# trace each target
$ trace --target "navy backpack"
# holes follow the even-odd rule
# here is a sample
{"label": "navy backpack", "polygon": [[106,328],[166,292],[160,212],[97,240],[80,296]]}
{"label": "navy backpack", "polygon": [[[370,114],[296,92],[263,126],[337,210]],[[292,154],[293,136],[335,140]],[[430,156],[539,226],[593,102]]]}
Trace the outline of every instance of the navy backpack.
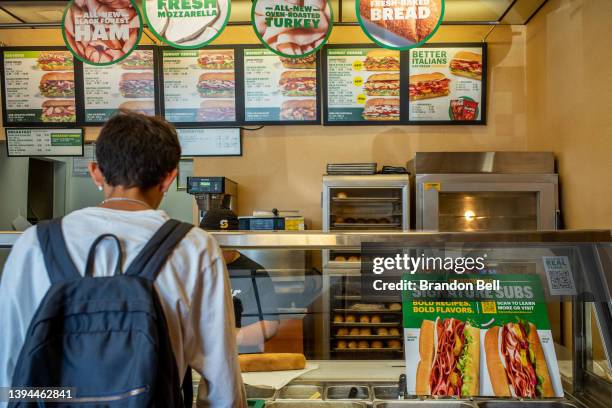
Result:
{"label": "navy backpack", "polygon": [[[165,317],[153,282],[176,246],[193,226],[170,219],[161,227],[129,266],[125,273],[121,273],[122,259],[121,247],[118,238],[111,234],[102,235],[95,240],[89,252],[84,276],[78,272],[67,250],[61,226],[61,218],[37,224],[37,232],[51,284],[31,323],[14,372],[12,387],[69,387],[73,389],[72,397],[61,402],[12,402],[8,407],[86,407],[91,408],[114,407],[155,407],[174,408],[190,406],[191,381],[184,401],[181,393],[180,378],[171,346]],[[113,239],[117,245],[119,253],[114,276],[93,278],[93,272],[96,246],[105,239]]]}

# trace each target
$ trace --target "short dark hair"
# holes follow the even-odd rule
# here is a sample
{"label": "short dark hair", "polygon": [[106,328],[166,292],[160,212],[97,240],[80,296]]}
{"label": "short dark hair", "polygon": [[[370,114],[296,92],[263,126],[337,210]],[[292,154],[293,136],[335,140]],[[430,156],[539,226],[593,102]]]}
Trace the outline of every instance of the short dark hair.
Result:
{"label": "short dark hair", "polygon": [[121,111],[106,122],[102,129],[96,143],[96,160],[107,184],[129,188],[137,187],[143,190],[149,189],[160,183],[164,177],[178,166],[181,154],[181,149],[176,130],[170,123],[159,117],[155,117],[127,111]]}

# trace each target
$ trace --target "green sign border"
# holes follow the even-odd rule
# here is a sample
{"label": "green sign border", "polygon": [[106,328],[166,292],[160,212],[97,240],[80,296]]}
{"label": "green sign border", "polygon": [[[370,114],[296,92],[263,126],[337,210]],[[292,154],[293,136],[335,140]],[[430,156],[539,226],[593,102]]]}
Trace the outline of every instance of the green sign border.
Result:
{"label": "green sign border", "polygon": [[69,42],[66,37],[65,26],[65,19],[67,15],[68,11],[72,6],[74,4],[74,0],[70,0],[64,11],[62,19],[62,37],[67,48],[73,55],[77,59],[84,63],[89,65],[102,67],[103,66],[108,66],[116,64],[124,60],[139,46],[140,42],[144,29],[143,25],[143,20],[142,15],[138,6],[136,5],[135,0],[130,0],[131,5],[136,11],[138,18],[140,22],[140,26],[138,31],[138,35],[134,45],[131,49],[120,58],[107,63],[94,63],[86,59],[81,57],[78,53],[73,50]]}
{"label": "green sign border", "polygon": [[393,50],[403,51],[418,47],[426,43],[437,31],[441,25],[444,18],[445,12],[445,0],[441,0],[441,13],[440,18],[436,25],[430,34],[425,38],[421,41],[412,45],[404,47],[394,47],[387,44],[383,43],[378,40],[372,35],[369,32],[365,27],[360,12],[359,7],[361,0],[355,0],[355,10],[358,22],[362,30],[367,37],[375,43],[381,47],[386,49]]}
{"label": "green sign border", "polygon": [[258,0],[253,0],[251,10],[251,21],[253,29],[256,35],[260,41],[264,46],[275,54],[282,57],[289,58],[303,58],[313,54],[320,50],[323,46],[327,43],[332,31],[334,23],[334,15],[333,8],[330,2],[330,0],[326,0],[326,4],[330,11],[330,16],[329,27],[324,39],[323,40],[320,45],[315,48],[307,53],[298,55],[285,54],[281,52],[275,50],[267,44],[267,43],[259,33],[256,26],[255,21],[255,10]]}
{"label": "green sign border", "polygon": [[222,27],[215,35],[208,40],[199,44],[186,46],[187,45],[180,45],[163,38],[153,27],[148,18],[147,9],[146,5],[150,2],[155,0],[143,0],[142,4],[143,12],[147,25],[152,34],[160,41],[174,48],[181,49],[198,49],[210,44],[221,35],[227,26],[231,13],[231,0],[227,1],[228,8],[226,17]]}

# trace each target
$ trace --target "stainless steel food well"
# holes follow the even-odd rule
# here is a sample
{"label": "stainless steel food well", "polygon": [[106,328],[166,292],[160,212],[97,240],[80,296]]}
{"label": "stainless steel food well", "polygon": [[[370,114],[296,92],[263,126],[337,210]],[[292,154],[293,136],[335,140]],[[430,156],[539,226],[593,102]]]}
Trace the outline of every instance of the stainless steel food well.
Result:
{"label": "stainless steel food well", "polygon": [[253,399],[270,400],[274,399],[276,393],[276,389],[272,387],[256,386],[245,384],[245,388],[247,399]]}
{"label": "stainless steel food well", "polygon": [[384,402],[375,402],[374,405],[375,408],[414,408],[418,407],[427,408],[472,408],[476,407],[469,402],[461,401],[451,401],[429,400],[408,400],[404,401]]}
{"label": "stainless steel food well", "polygon": [[479,408],[576,408],[576,405],[563,401],[526,401],[480,401],[475,404]]}
{"label": "stainless steel food well", "polygon": [[266,403],[266,408],[367,408],[367,404],[362,402],[344,401],[278,401],[270,402]]}
{"label": "stainless steel food well", "polygon": [[[348,384],[346,385],[331,385],[326,388],[325,393],[325,400],[370,400],[370,390],[367,385],[359,384],[354,385]],[[350,395],[353,391],[354,395]]]}
{"label": "stainless steel food well", "polygon": [[323,395],[323,387],[320,385],[287,385],[280,390],[277,399],[294,400],[303,400],[314,399],[321,400]]}

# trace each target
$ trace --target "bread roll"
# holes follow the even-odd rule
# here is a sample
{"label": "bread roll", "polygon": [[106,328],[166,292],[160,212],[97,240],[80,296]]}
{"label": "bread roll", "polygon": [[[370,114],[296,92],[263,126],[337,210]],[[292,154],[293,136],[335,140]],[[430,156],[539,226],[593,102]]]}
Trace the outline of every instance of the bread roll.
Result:
{"label": "bread roll", "polygon": [[348,344],[348,348],[351,349],[356,349],[357,347],[357,342],[353,340],[354,341],[349,341]]}
{"label": "bread roll", "polygon": [[360,257],[356,256],[350,256],[348,259],[349,262],[358,262],[360,261]]}
{"label": "bread roll", "polygon": [[335,256],[334,261],[339,262],[346,262],[346,257],[342,256]]}
{"label": "bread roll", "polygon": [[378,328],[377,331],[377,335],[380,336],[388,336],[389,334],[389,332],[387,328]]}
{"label": "bread roll", "polygon": [[370,328],[361,328],[360,331],[360,335],[363,336],[370,336],[372,335],[371,330]]}
{"label": "bread roll", "polygon": [[349,335],[354,336],[358,336],[360,333],[360,329],[358,328],[352,328],[350,331]]}
{"label": "bread roll", "polygon": [[359,322],[362,323],[370,323],[370,317],[366,315],[361,315],[359,319]]}
{"label": "bread roll", "polygon": [[356,322],[356,316],[354,315],[346,315],[345,320],[348,323],[352,323]]}
{"label": "bread roll", "polygon": [[379,315],[372,315],[371,319],[371,323],[381,323],[381,316]]}
{"label": "bread roll", "polygon": [[399,340],[389,340],[387,343],[388,347],[391,348],[400,348],[401,346],[401,344]]}
{"label": "bread roll", "polygon": [[392,311],[401,311],[402,309],[402,305],[399,303],[391,303],[388,308]]}
{"label": "bread roll", "polygon": [[399,336],[400,334],[400,332],[398,328],[391,328],[389,331],[389,335],[394,336]]}
{"label": "bread roll", "polygon": [[336,335],[339,336],[345,336],[349,334],[349,332],[347,328],[340,328],[339,330],[338,328]]}
{"label": "bread roll", "polygon": [[363,341],[359,341],[358,346],[359,349],[365,349],[369,348],[369,344],[368,341],[362,340]]}
{"label": "bread roll", "polygon": [[338,340],[337,347],[339,349],[346,349],[347,347],[347,342],[343,340],[339,341]]}
{"label": "bread roll", "polygon": [[344,317],[342,315],[338,315],[338,314],[334,316],[334,323],[340,323],[344,322]]}
{"label": "bread roll", "polygon": [[304,354],[292,353],[264,353],[260,354],[247,354],[239,355],[239,361],[242,372],[253,372],[276,371],[303,369],[306,364],[306,360]]}
{"label": "bread roll", "polygon": [[340,192],[336,194],[336,197],[342,199],[343,199],[347,198],[347,194],[344,192]]}
{"label": "bread roll", "polygon": [[383,348],[383,342],[381,341],[373,341],[371,344],[371,348],[373,348],[378,349]]}
{"label": "bread roll", "polygon": [[336,217],[334,221],[336,223],[344,223],[345,221],[343,217]]}

